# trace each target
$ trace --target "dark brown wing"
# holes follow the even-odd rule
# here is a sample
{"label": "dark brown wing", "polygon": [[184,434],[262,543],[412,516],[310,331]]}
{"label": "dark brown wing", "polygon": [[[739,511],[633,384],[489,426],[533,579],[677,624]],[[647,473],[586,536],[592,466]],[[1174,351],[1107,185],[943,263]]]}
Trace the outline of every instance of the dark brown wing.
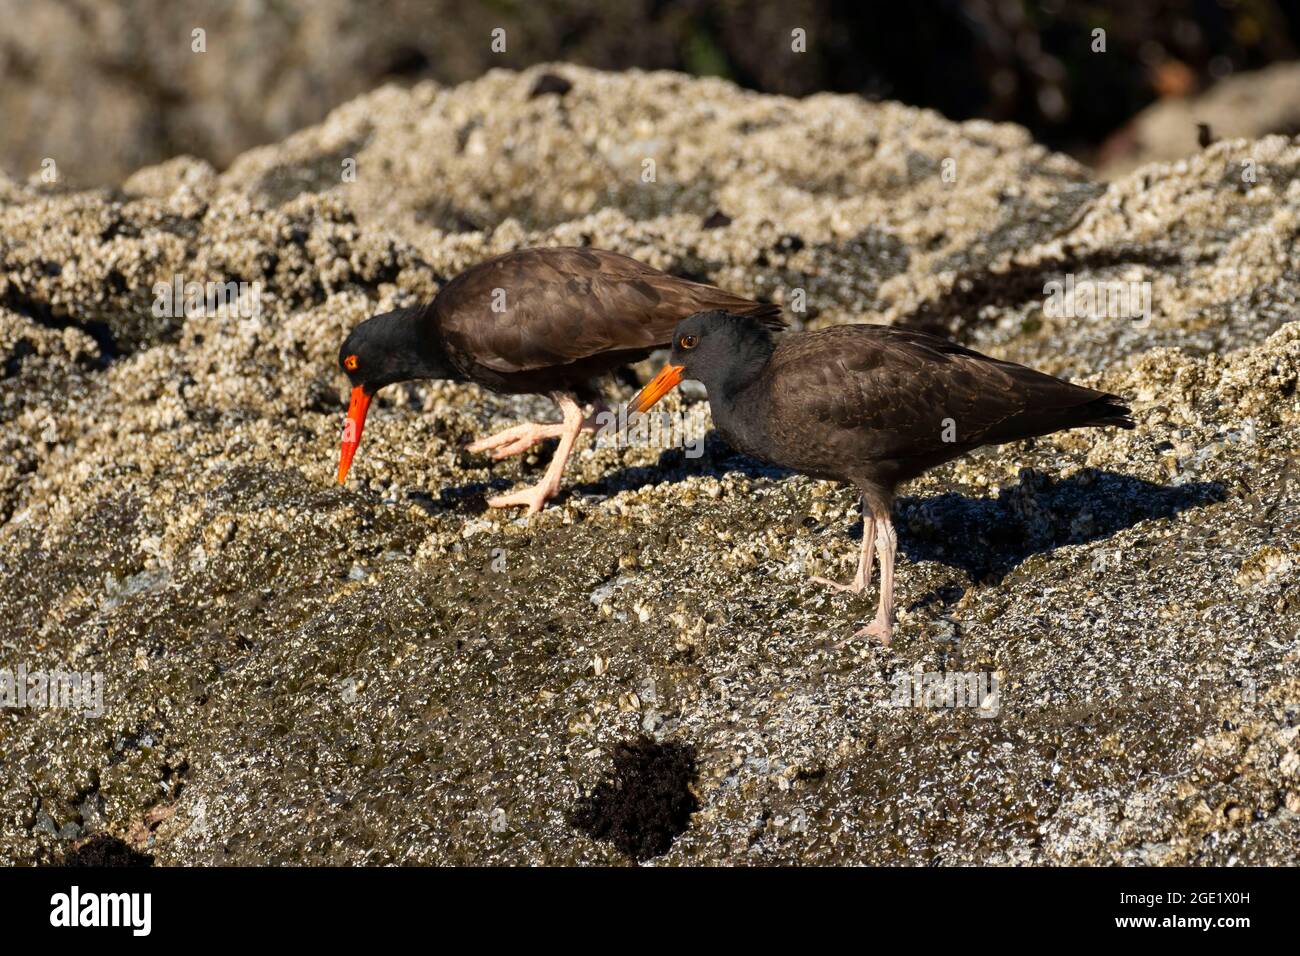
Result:
{"label": "dark brown wing", "polygon": [[848,475],[861,462],[895,462],[904,476],[982,444],[998,444],[1088,424],[1132,426],[1122,402],[1112,395],[1079,386],[1013,363],[994,359],[937,337],[887,326],[844,326],[786,338],[776,349],[768,368],[772,399],[770,421],[781,433],[781,444],[805,448],[807,457],[822,457],[842,467],[838,474]]}
{"label": "dark brown wing", "polygon": [[718,309],[753,317],[772,329],[784,327],[779,306],[755,302],[708,285],[675,277],[623,255],[601,250],[562,247],[521,250],[490,259],[460,274],[440,292],[432,307],[449,353],[458,364],[476,363],[504,374],[565,365],[605,352],[656,348],[669,344],[675,324],[693,313]]}

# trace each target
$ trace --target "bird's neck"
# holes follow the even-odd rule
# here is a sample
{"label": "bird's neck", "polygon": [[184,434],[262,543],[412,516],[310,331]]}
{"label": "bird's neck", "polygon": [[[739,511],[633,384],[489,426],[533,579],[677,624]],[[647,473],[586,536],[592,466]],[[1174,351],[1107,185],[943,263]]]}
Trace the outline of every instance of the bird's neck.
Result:
{"label": "bird's neck", "polygon": [[403,379],[460,379],[461,375],[449,358],[435,325],[430,322],[423,309],[416,308],[394,313],[388,317],[390,324],[389,333],[396,346],[394,352],[404,357]]}
{"label": "bird's neck", "polygon": [[740,440],[761,418],[757,405],[762,399],[761,381],[773,351],[773,345],[769,339],[741,342],[731,362],[701,379],[707,390],[715,423],[725,434]]}
{"label": "bird's neck", "polygon": [[712,395],[715,388],[724,395],[739,396],[756,383],[765,369],[774,350],[773,342],[765,336],[739,340],[729,362],[713,371],[704,383]]}
{"label": "bird's neck", "polygon": [[451,361],[439,335],[429,335],[424,338],[419,352],[421,371],[420,378],[455,380],[460,380],[464,377]]}

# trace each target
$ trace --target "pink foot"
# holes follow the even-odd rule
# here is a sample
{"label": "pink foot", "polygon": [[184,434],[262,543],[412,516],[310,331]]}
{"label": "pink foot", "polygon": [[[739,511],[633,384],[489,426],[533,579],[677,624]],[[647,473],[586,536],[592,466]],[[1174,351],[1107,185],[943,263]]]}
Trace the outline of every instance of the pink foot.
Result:
{"label": "pink foot", "polygon": [[542,480],[536,485],[487,500],[491,508],[525,507],[529,516],[540,512],[547,501],[558,493],[566,463],[574,448],[574,443],[583,429],[594,428],[594,422],[583,420],[580,408],[572,395],[559,394],[554,397],[564,416],[562,423],[543,425],[531,423],[519,425],[467,446],[473,452],[491,448],[498,448],[492,457],[497,460],[526,450],[546,437],[560,437],[560,442]]}
{"label": "pink foot", "polygon": [[810,581],[827,586],[838,592],[847,592],[853,594],[859,594],[863,591],[865,586],[860,582],[855,580],[846,584],[837,582],[830,579],[818,576],[811,576]]}
{"label": "pink foot", "polygon": [[860,638],[864,637],[877,640],[884,646],[888,646],[892,638],[892,625],[880,619],[876,619],[870,624],[855,633],[853,638]]}
{"label": "pink foot", "polygon": [[557,489],[549,488],[545,481],[543,483],[489,499],[487,503],[490,508],[526,507],[529,515],[535,514],[541,511],[547,501],[555,496]]}
{"label": "pink foot", "polygon": [[466,447],[472,454],[496,448],[491,457],[498,460],[525,452],[536,444],[548,438],[562,435],[564,431],[564,424],[547,424],[525,423],[504,430],[491,436],[475,441]]}

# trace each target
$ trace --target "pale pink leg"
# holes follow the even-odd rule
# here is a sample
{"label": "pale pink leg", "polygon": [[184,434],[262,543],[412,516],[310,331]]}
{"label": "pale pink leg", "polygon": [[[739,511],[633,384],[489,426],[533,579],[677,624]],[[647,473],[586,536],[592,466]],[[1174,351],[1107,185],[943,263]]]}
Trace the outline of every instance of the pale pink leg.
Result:
{"label": "pale pink leg", "polygon": [[497,460],[526,451],[536,444],[548,438],[561,435],[563,431],[563,424],[548,424],[524,423],[504,430],[491,436],[475,441],[467,446],[468,451],[476,453],[495,448],[492,458]]}
{"label": "pale pink leg", "polygon": [[560,442],[542,480],[533,486],[489,499],[488,506],[495,508],[518,506],[526,507],[530,515],[539,512],[547,501],[558,493],[564,469],[577,439],[585,424],[581,410],[574,398],[568,395],[558,395],[554,397],[564,416],[560,424],[552,426],[532,426],[553,429],[552,434],[560,436]]}
{"label": "pale pink leg", "polygon": [[[563,436],[567,426],[563,423],[524,423],[507,429],[469,444],[467,450],[474,453],[496,448],[491,456],[495,461],[525,452],[538,443],[548,438]],[[589,418],[581,426],[583,430],[596,430],[595,420],[596,416],[605,406],[598,404]]]}
{"label": "pale pink leg", "polygon": [[863,504],[863,527],[859,561],[855,576],[850,583],[844,584],[819,576],[813,576],[810,580],[830,587],[838,591],[844,591],[854,594],[860,594],[869,584],[872,571],[872,555],[876,540],[876,520],[869,510],[864,499]]}
{"label": "pale pink leg", "polygon": [[894,569],[897,540],[896,532],[889,514],[877,519],[878,528],[876,538],[876,542],[881,564],[881,588],[879,602],[875,619],[868,625],[856,633],[855,637],[868,637],[877,639],[887,646],[891,641],[894,622]]}

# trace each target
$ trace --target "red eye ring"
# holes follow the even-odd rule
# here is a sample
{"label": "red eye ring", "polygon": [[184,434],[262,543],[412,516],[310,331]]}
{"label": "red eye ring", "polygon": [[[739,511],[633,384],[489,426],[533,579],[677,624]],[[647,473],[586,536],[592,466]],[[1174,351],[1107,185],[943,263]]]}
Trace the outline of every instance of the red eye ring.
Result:
{"label": "red eye ring", "polygon": [[344,367],[349,371],[355,371],[358,367],[359,363],[356,355],[349,355],[344,362]]}

